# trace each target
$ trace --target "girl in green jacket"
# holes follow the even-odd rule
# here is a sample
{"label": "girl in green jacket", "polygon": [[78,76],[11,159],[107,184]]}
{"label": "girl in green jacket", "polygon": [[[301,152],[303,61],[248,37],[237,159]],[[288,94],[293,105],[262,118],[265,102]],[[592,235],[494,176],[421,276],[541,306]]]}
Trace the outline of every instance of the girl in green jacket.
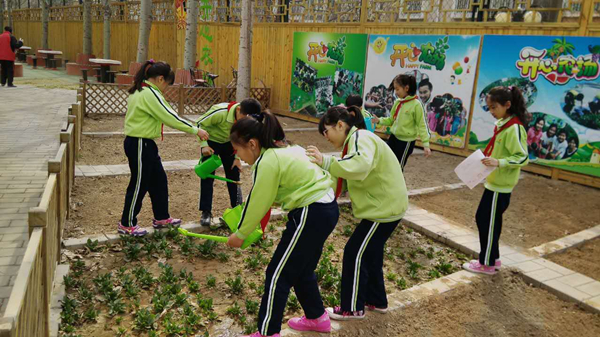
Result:
{"label": "girl in green jacket", "polygon": [[425,116],[423,105],[416,95],[417,86],[415,77],[411,75],[401,74],[395,77],[387,90],[393,89],[398,98],[395,102],[390,111],[391,116],[382,118],[373,117],[373,120],[380,125],[387,126],[391,126],[391,134],[388,140],[388,144],[396,156],[402,168],[406,165],[408,158],[412,153],[414,149],[417,136],[419,136],[424,148],[425,156],[429,157],[431,153],[429,146],[430,132]]}
{"label": "girl in green jacket", "polygon": [[359,108],[353,106],[347,109],[332,106],[322,118],[319,125],[319,130],[335,147],[344,149],[340,160],[328,156],[323,156],[316,147],[309,147],[307,153],[318,164],[338,179],[336,197],[339,195],[345,182],[352,204],[353,215],[361,221],[347,243],[344,250],[341,291],[341,307],[327,308],[330,318],[339,320],[358,319],[364,318],[364,308],[383,313],[387,312],[388,305],[384,283],[383,266],[384,246],[408,208],[408,195],[401,167],[388,145],[375,134],[364,129],[364,122]]}
{"label": "girl in green jacket", "polygon": [[142,206],[142,201],[147,191],[150,195],[154,216],[153,227],[157,229],[171,225],[176,226],[182,223],[180,219],[170,218],[168,206],[168,188],[167,177],[162,165],[157,146],[153,139],[161,137],[163,124],[199,137],[203,140],[207,140],[209,136],[207,132],[197,127],[191,122],[180,117],[171,107],[164,97],[163,92],[174,80],[175,75],[167,63],[150,60],[144,63],[136,75],[132,86],[129,90],[128,109],[125,118],[124,132],[126,136],[124,143],[124,150],[129,162],[131,176],[125,198],[125,203],[121,220],[118,225],[118,232],[125,235],[140,236],[147,234],[146,230],[137,224],[137,218]]}
{"label": "girl in green jacket", "polygon": [[258,330],[250,337],[279,336],[289,291],[293,287],[306,316],[289,320],[288,325],[295,330],[308,331],[329,332],[331,328],[330,321],[322,302],[315,272],[325,241],[337,224],[339,212],[334,196],[330,174],[311,162],[304,149],[298,146],[284,146],[280,140],[284,139],[284,132],[276,117],[268,112],[259,115],[240,119],[232,127],[230,137],[231,142],[239,157],[244,161],[253,166],[253,186],[248,195],[237,230],[229,237],[228,245],[232,247],[240,247],[245,239],[259,226],[261,220],[274,203],[280,204],[282,209],[289,212],[286,228],[267,268],[263,295],[258,318]]}
{"label": "girl in green jacket", "polygon": [[481,160],[484,165],[497,168],[486,178],[485,189],[476,214],[476,220],[478,228],[481,248],[478,260],[473,260],[464,264],[463,268],[472,272],[493,275],[501,265],[499,247],[499,242],[502,226],[502,217],[509,205],[512,191],[519,179],[520,169],[528,163],[527,136],[524,126],[528,123],[529,117],[523,95],[517,87],[494,87],[487,95],[486,100],[490,113],[497,119],[493,135],[484,152],[485,158]]}

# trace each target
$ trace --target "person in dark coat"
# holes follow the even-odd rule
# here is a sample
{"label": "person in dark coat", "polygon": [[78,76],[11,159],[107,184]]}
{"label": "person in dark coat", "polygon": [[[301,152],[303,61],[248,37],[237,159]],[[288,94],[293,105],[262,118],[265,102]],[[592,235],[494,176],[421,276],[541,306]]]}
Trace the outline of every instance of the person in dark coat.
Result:
{"label": "person in dark coat", "polygon": [[24,45],[22,39],[17,40],[12,34],[12,28],[7,25],[4,29],[4,33],[0,35],[0,49],[1,85],[4,86],[8,83],[8,87],[16,87],[13,85],[14,71],[15,51]]}

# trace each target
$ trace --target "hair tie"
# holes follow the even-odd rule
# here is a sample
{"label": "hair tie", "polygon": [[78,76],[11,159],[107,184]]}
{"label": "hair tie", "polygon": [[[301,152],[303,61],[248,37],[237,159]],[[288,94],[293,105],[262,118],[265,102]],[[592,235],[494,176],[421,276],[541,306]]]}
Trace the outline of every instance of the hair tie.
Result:
{"label": "hair tie", "polygon": [[264,119],[264,114],[250,114],[250,116],[259,122],[262,123]]}
{"label": "hair tie", "polygon": [[151,63],[149,64],[154,64],[155,62],[155,60],[154,59],[151,59],[147,61]]}
{"label": "hair tie", "polygon": [[514,85],[513,87],[512,85],[508,87],[509,91],[513,91],[514,87]]}

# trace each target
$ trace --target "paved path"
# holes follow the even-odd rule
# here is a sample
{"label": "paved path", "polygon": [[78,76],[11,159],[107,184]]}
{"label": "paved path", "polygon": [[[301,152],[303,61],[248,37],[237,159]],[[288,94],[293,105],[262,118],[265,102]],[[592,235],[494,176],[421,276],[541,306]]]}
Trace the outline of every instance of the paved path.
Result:
{"label": "paved path", "polygon": [[0,149],[0,298],[1,314],[3,314],[15,278],[24,254],[28,239],[28,229],[27,214],[30,207],[38,206],[47,178],[47,161],[56,155],[59,145],[59,136],[61,124],[66,122],[67,108],[76,101],[76,91],[59,89],[42,89],[24,85],[20,86],[16,88],[0,87]]}

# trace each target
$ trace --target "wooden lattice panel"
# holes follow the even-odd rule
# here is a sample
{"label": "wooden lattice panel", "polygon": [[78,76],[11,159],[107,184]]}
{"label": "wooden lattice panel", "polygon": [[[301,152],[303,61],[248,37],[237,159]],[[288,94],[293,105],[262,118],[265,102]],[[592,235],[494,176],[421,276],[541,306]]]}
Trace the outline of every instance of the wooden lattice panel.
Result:
{"label": "wooden lattice panel", "polygon": [[269,88],[252,88],[251,91],[251,96],[259,101],[264,109],[270,108],[270,103],[271,89]]}
{"label": "wooden lattice panel", "polygon": [[179,106],[180,96],[181,94],[178,86],[170,86],[164,91],[163,95],[167,101],[174,111],[180,113]]}
{"label": "wooden lattice panel", "polygon": [[175,12],[174,1],[166,2],[163,1],[159,2],[153,2],[153,6],[152,10],[153,16],[153,20],[159,22],[171,22],[175,21]]}
{"label": "wooden lattice panel", "polygon": [[206,112],[212,105],[216,104],[221,103],[221,98],[222,88],[186,88],[185,91],[185,114],[202,114]]}
{"label": "wooden lattice panel", "polygon": [[68,7],[64,7],[63,21],[81,21],[83,20],[82,15],[83,15],[83,11],[82,6],[70,6]]}
{"label": "wooden lattice panel", "polygon": [[121,21],[119,22],[125,21],[127,4],[126,3],[118,2],[113,2],[115,3],[111,3],[111,10],[112,12],[111,17],[111,21]]}
{"label": "wooden lattice panel", "polygon": [[86,113],[124,114],[127,112],[127,99],[129,95],[127,91],[128,86],[111,84],[87,84],[85,87],[85,101]]}

